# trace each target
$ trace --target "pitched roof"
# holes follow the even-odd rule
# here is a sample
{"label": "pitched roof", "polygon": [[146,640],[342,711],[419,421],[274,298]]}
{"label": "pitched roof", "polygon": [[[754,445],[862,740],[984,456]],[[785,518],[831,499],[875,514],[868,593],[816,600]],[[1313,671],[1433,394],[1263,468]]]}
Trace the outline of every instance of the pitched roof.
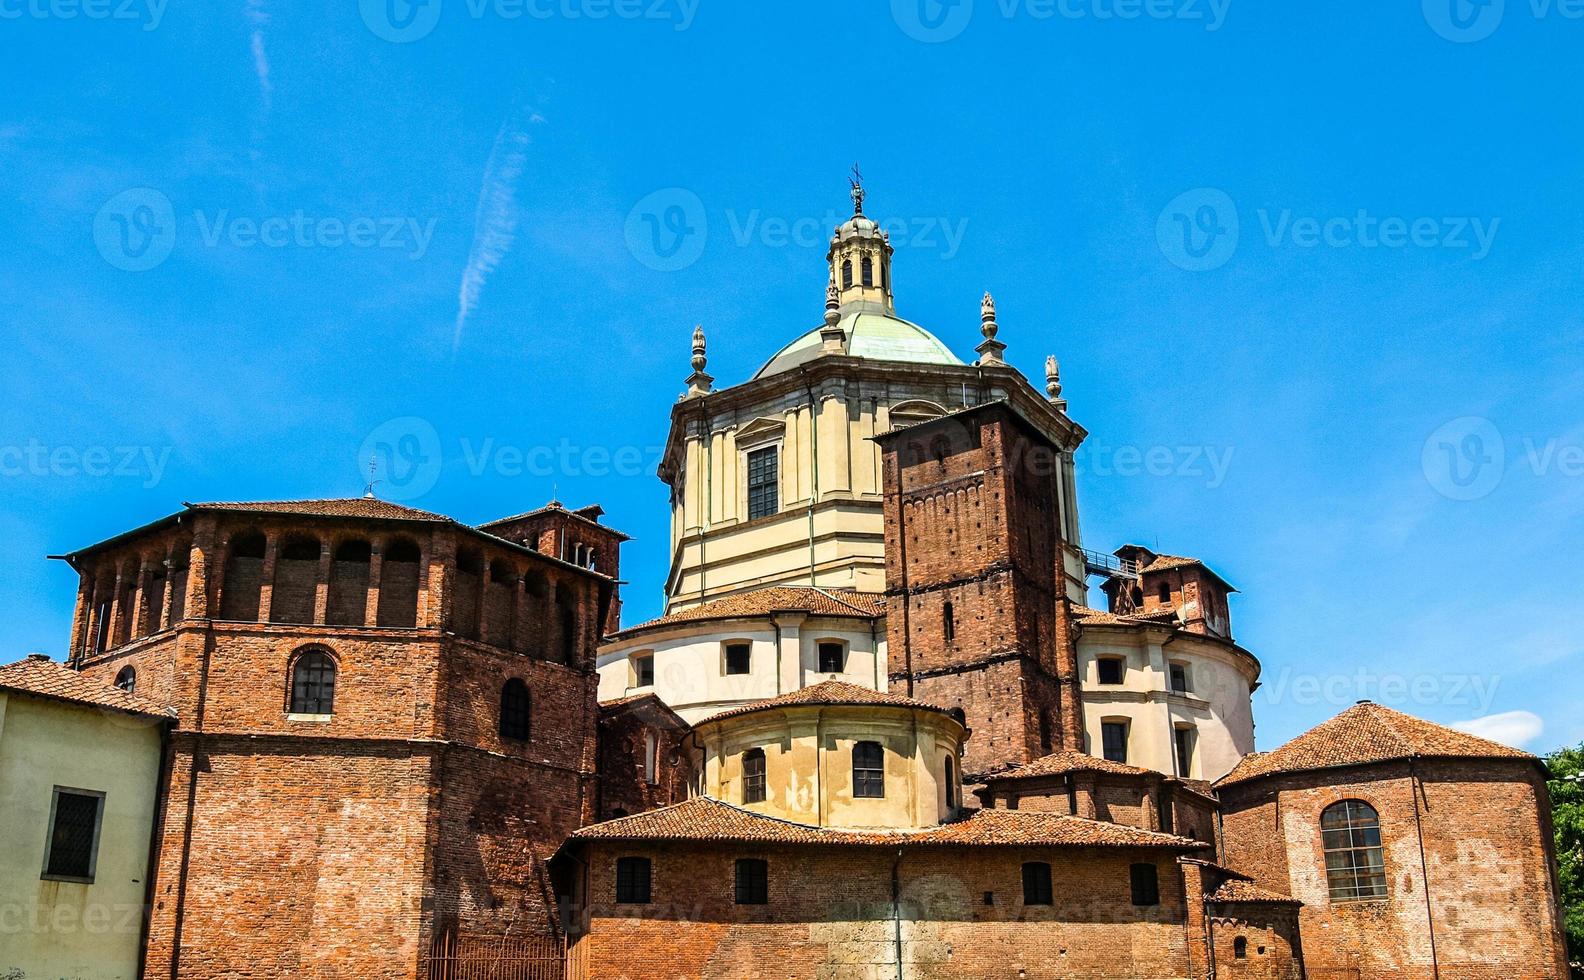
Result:
{"label": "pitched roof", "polygon": [[951,715],[951,710],[940,706],[836,680],[827,680],[774,698],[755,702],[728,709],[703,719],[698,725],[756,712],[799,706],[878,706],[920,709]]}
{"label": "pitched roof", "polygon": [[1303,905],[1301,901],[1287,895],[1259,887],[1250,881],[1233,878],[1224,882],[1206,897],[1207,901],[1225,904],[1274,904]]}
{"label": "pitched roof", "polygon": [[390,519],[450,523],[450,517],[374,498],[333,498],[331,499],[235,502],[207,502],[186,504],[190,509],[235,512],[248,512],[313,516]]}
{"label": "pitched roof", "polygon": [[0,668],[0,689],[66,702],[136,714],[167,718],[176,717],[173,710],[154,701],[84,677],[81,673],[39,653]]}
{"label": "pitched roof", "polygon": [[1065,815],[1003,810],[981,810],[959,822],[917,830],[856,830],[817,827],[761,815],[718,800],[698,796],[683,803],[586,827],[572,835],[582,840],[724,842],[805,845],[890,846],[901,844],[945,846],[1043,846],[1160,847],[1189,851],[1201,849],[1202,844],[1181,837]]}
{"label": "pitched roof", "polygon": [[1115,762],[1074,750],[1062,749],[1023,765],[992,773],[985,774],[982,778],[987,782],[1061,776],[1074,772],[1092,772],[1136,776],[1158,776],[1154,771]]}
{"label": "pitched roof", "polygon": [[1073,609],[1073,615],[1076,622],[1088,625],[1156,625],[1160,624],[1136,615],[1123,615],[1076,605]]}
{"label": "pitched roof", "polygon": [[1419,719],[1371,702],[1361,702],[1274,750],[1245,756],[1229,773],[1214,784],[1217,788],[1275,774],[1358,765],[1419,757],[1535,759],[1532,754]]}
{"label": "pitched roof", "polygon": [[603,508],[596,504],[569,510],[558,501],[552,500],[549,504],[533,510],[489,521],[476,525],[478,529],[487,531],[497,526],[549,513],[557,513],[593,526],[612,535],[620,540],[631,540],[630,536],[614,528],[600,523],[597,518],[605,513]]}
{"label": "pitched roof", "polygon": [[796,586],[774,586],[742,593],[707,602],[695,607],[664,616],[621,630],[616,636],[624,636],[641,631],[682,623],[769,615],[778,612],[806,612],[814,615],[855,617],[872,619],[884,615],[883,595],[876,593]]}

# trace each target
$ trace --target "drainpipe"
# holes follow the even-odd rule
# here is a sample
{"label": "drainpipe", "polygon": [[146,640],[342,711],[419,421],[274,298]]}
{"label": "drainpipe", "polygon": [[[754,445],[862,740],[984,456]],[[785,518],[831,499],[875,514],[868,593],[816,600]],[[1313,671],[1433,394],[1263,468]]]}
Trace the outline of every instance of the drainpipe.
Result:
{"label": "drainpipe", "polygon": [[1429,934],[1429,943],[1432,960],[1432,969],[1435,980],[1440,978],[1435,932],[1435,928],[1426,855],[1423,838],[1420,805],[1422,794],[1422,782],[1417,774],[1416,767],[1417,756],[1409,756],[1409,771],[1412,791],[1414,795],[1416,832],[1426,903],[1426,915]]}
{"label": "drainpipe", "polygon": [[897,980],[904,980],[902,925],[901,921],[899,868],[904,852],[902,848],[898,848],[891,870],[891,894],[896,970]]}

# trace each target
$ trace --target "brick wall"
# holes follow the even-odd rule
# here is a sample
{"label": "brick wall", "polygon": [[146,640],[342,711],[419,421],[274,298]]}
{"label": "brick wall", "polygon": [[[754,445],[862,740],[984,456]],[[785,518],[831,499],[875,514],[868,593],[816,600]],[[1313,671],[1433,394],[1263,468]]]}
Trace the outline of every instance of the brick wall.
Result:
{"label": "brick wall", "polygon": [[[674,845],[651,849],[603,843],[588,848],[589,931],[579,952],[591,977],[667,980],[674,978],[812,977],[863,980],[896,976],[897,941],[891,891],[894,849]],[[907,848],[898,864],[903,971],[910,980],[1018,977],[1102,978],[1190,976],[1183,883],[1174,860],[1150,852],[1000,848]],[[653,903],[646,906],[614,904],[614,860],[621,855],[647,855],[653,862]],[[740,907],[733,902],[733,864],[738,857],[761,857],[769,863],[769,905]],[[1138,909],[1130,903],[1129,864],[1143,859],[1158,864],[1162,905]],[[1024,861],[1051,863],[1055,905],[1024,906],[1020,871]]]}
{"label": "brick wall", "polygon": [[[639,710],[602,711],[600,717],[598,766],[600,790],[598,820],[643,812],[687,799],[692,776],[690,754],[682,749],[688,730],[682,723],[662,723]],[[655,771],[652,783],[647,777],[646,762],[651,738],[654,743]]]}

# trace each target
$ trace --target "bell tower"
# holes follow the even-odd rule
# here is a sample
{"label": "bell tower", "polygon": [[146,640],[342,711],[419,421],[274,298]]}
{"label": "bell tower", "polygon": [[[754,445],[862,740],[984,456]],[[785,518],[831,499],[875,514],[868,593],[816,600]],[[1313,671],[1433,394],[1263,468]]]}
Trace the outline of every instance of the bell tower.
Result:
{"label": "bell tower", "polygon": [[866,195],[859,169],[855,166],[850,181],[854,215],[835,229],[827,256],[831,282],[836,286],[838,307],[860,302],[874,303],[885,313],[894,315],[895,309],[891,283],[891,261],[894,250],[885,231],[862,211]]}

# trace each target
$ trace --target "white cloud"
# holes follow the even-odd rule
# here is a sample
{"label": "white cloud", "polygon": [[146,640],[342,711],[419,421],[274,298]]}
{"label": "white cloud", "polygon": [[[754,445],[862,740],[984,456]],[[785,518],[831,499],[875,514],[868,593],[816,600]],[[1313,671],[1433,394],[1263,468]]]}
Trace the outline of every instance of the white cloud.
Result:
{"label": "white cloud", "polygon": [[1452,724],[1452,728],[1506,745],[1521,748],[1541,735],[1544,728],[1544,721],[1537,715],[1524,709],[1488,715]]}
{"label": "white cloud", "polygon": [[516,198],[518,184],[527,163],[527,149],[531,142],[527,129],[529,123],[543,123],[544,119],[531,110],[515,105],[498,133],[484,173],[475,216],[475,232],[467,264],[462,274],[453,342],[454,349],[459,346],[466,321],[477,307],[483,289],[490,275],[513,246],[516,238],[520,206]]}
{"label": "white cloud", "polygon": [[271,106],[272,90],[270,75],[270,67],[265,47],[263,28],[268,22],[268,15],[264,7],[264,0],[246,0],[245,15],[252,26],[250,43],[255,73],[259,83],[264,111],[268,112]]}

